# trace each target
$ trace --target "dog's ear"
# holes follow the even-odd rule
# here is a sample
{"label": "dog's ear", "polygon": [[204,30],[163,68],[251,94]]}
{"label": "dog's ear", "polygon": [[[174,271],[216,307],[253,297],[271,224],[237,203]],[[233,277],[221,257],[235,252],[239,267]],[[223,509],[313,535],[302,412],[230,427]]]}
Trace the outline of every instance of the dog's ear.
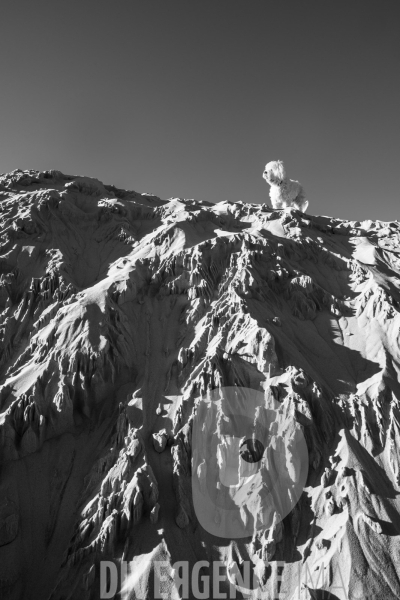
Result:
{"label": "dog's ear", "polygon": [[276,174],[282,181],[285,180],[286,176],[286,171],[284,165],[284,164],[282,161],[278,160],[277,162],[276,160],[276,165],[275,170]]}

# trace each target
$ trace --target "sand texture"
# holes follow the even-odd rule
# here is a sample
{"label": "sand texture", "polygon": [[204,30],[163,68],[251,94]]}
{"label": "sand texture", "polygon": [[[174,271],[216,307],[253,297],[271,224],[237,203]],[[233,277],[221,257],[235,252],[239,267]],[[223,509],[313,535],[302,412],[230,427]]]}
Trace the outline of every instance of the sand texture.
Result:
{"label": "sand texture", "polygon": [[[400,222],[352,222],[303,214],[293,209],[277,210],[258,204],[169,199],[123,190],[88,177],[68,176],[56,171],[15,171],[0,177],[0,600],[94,600],[100,597],[100,561],[129,562],[124,584],[125,598],[153,600],[155,562],[188,561],[191,570],[198,561],[222,561],[227,577],[220,590],[229,598],[230,582],[235,584],[234,566],[250,562],[258,583],[242,597],[300,599],[400,599],[400,347]],[[270,523],[251,537],[228,540],[205,531],[198,521],[192,495],[192,425],[198,399],[213,389],[238,386],[269,394],[301,428],[308,447],[308,476],[302,495],[291,512],[280,522],[272,511]],[[180,599],[172,574],[163,585],[164,598]],[[255,502],[250,512],[255,520],[259,509]]]}

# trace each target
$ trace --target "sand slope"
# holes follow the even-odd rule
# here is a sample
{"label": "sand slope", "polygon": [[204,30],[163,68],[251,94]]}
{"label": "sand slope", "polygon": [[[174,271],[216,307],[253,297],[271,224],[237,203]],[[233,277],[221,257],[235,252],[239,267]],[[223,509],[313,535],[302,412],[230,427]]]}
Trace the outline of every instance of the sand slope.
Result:
{"label": "sand slope", "polygon": [[[400,417],[399,351],[400,319],[400,223],[356,222],[306,215],[294,210],[273,211],[266,205],[174,199],[166,201],[151,195],[121,190],[87,177],[67,176],[57,172],[16,171],[0,177],[0,319],[0,459],[0,598],[32,600],[99,599],[99,561],[131,561],[126,587],[127,598],[154,598],[154,561],[223,561],[226,566],[248,560],[257,565],[259,588],[249,595],[276,598],[321,598],[322,589],[330,590],[330,598],[400,598],[400,467],[399,463]],[[196,398],[217,387],[236,385],[271,393],[304,429],[309,455],[309,474],[305,491],[292,513],[262,536],[232,542],[207,534],[197,522],[191,495],[191,425]],[[169,597],[180,597],[167,582]]]}

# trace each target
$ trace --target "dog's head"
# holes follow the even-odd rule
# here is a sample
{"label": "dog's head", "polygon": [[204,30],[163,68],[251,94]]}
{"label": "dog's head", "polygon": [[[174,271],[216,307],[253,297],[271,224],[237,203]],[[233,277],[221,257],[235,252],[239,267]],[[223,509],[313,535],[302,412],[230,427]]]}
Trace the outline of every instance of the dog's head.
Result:
{"label": "dog's head", "polygon": [[263,174],[263,178],[271,185],[278,185],[278,186],[282,184],[286,178],[286,174],[285,169],[283,162],[278,160],[279,161],[271,161],[266,164]]}

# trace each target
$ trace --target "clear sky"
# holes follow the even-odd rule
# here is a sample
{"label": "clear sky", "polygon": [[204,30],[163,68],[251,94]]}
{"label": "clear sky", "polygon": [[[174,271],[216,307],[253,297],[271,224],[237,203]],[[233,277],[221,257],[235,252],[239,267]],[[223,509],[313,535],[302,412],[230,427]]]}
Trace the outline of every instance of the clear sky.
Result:
{"label": "clear sky", "polygon": [[215,201],[225,200],[255,202],[268,202],[268,186],[261,176],[266,161],[282,159],[290,177],[303,183],[310,205],[309,213],[354,219],[400,219],[400,68],[400,0],[392,0],[35,0],[3,0],[0,25],[1,86],[0,91],[0,173],[18,168],[57,169],[70,174],[88,175],[118,186],[167,198],[174,196]]}

